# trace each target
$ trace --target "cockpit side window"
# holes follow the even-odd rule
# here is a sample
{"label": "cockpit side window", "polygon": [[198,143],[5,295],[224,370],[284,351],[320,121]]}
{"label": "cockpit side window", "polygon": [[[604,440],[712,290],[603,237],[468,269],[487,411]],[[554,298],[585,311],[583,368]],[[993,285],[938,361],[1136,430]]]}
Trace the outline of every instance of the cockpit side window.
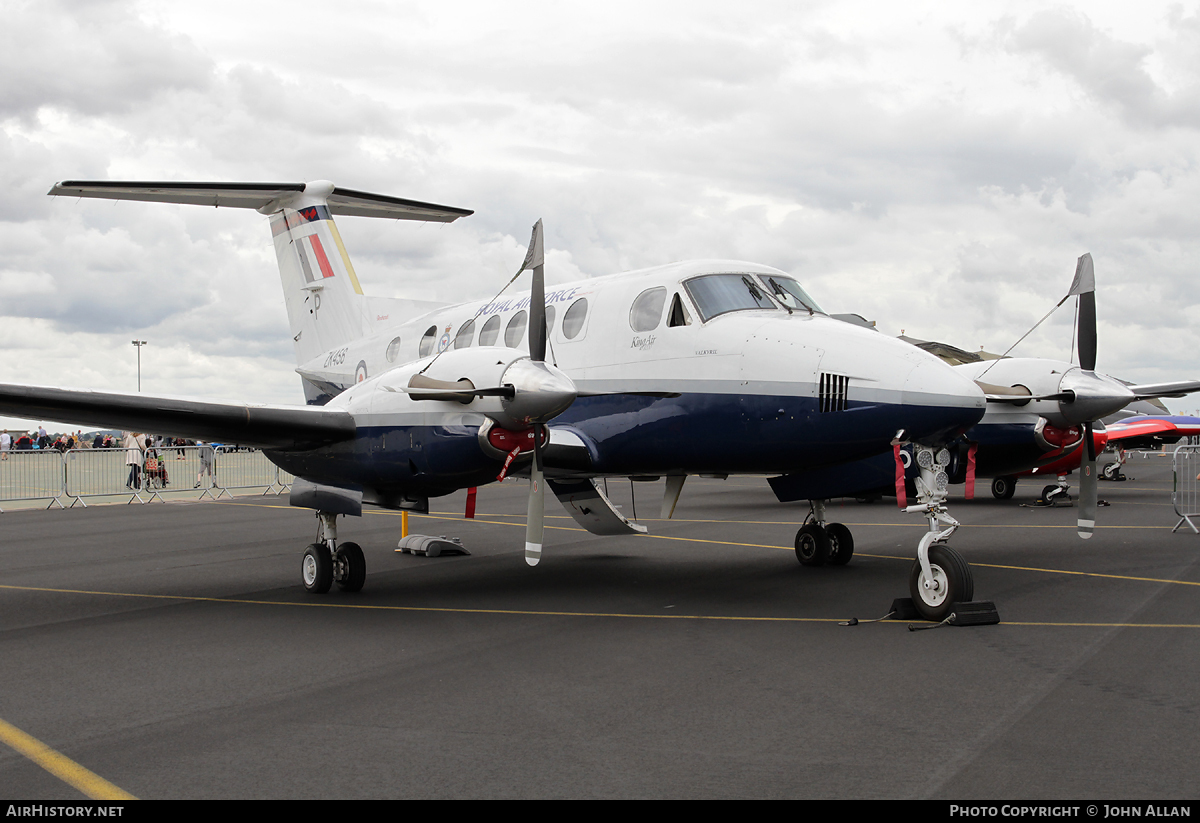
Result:
{"label": "cockpit side window", "polygon": [[685,281],[684,285],[701,315],[701,320],[705,322],[717,316],[728,312],[759,309],[778,310],[778,308],[767,295],[756,280],[745,274],[716,274],[700,276]]}
{"label": "cockpit side window", "polygon": [[799,309],[814,313],[826,314],[794,278],[781,275],[767,275],[759,274],[759,278],[767,287],[772,296],[789,309]]}
{"label": "cockpit side window", "polygon": [[691,325],[691,318],[685,304],[682,299],[680,294],[676,292],[673,297],[670,310],[668,316],[668,327],[674,327]]}
{"label": "cockpit side window", "polygon": [[629,320],[632,329],[636,332],[647,332],[657,328],[661,320],[667,293],[665,287],[655,287],[642,292],[634,301],[630,311]]}

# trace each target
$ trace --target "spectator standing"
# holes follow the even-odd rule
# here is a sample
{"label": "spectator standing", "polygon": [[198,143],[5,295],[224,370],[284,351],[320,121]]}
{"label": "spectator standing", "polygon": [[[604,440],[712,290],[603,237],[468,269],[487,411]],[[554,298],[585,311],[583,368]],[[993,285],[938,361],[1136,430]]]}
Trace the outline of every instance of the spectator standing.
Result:
{"label": "spectator standing", "polygon": [[146,448],[145,436],[136,432],[125,432],[123,437],[122,446],[126,450],[125,463],[131,468],[126,486],[135,490],[140,490],[141,486],[140,470],[143,460],[143,454]]}
{"label": "spectator standing", "polygon": [[196,443],[201,466],[194,488],[199,488],[205,475],[209,476],[210,486],[214,485],[213,460],[214,451],[210,444],[205,443],[199,439]]}

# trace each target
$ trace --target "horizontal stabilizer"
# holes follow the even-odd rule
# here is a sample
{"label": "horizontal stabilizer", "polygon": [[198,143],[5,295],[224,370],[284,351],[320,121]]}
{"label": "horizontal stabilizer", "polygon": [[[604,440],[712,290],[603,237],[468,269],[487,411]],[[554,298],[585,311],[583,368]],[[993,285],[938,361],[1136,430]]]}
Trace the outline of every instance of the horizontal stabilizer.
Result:
{"label": "horizontal stabilizer", "polygon": [[115,429],[141,431],[170,436],[238,444],[268,449],[302,450],[351,439],[355,436],[356,425],[352,416],[345,412],[312,407],[267,406],[232,404],[143,395],[131,395],[24,385],[0,384],[0,414],[36,420],[51,420]]}
{"label": "horizontal stabilizer", "polygon": [[306,192],[323,197],[331,214],[420,221],[449,222],[474,213],[470,210],[331,186],[326,183],[159,182],[117,181],[70,181],[56,183],[47,194],[51,195],[254,209],[267,214],[280,210],[273,204],[282,198],[293,198]]}

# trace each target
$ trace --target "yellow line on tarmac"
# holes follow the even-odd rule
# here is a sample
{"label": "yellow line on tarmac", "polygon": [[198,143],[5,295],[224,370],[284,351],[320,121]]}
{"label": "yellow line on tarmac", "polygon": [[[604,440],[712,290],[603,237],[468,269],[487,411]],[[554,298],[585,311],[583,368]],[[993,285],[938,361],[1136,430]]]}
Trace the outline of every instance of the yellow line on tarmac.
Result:
{"label": "yellow line on tarmac", "polygon": [[837,622],[845,618],[821,618],[671,614],[615,613],[473,608],[427,607],[313,601],[309,602],[259,600],[251,599],[133,593],[7,585],[0,585],[0,589],[136,598],[246,605],[287,606],[309,608],[327,608],[390,611],[548,616],[630,618],[685,620],[741,621],[760,622]]}
{"label": "yellow line on tarmac", "polygon": [[0,740],[39,766],[94,800],[137,800],[135,796],[107,781],[26,733],[0,719]]}
{"label": "yellow line on tarmac", "polygon": [[[584,612],[537,610],[401,606],[320,601],[297,602],[176,595],[165,595],[65,589],[7,585],[0,585],[0,589],[61,593],[228,604],[407,612],[526,616],[539,616],[636,619],[795,623],[842,623],[846,618],[822,618],[715,615]],[[1003,621],[1003,625],[1099,628],[1177,628],[1200,629],[1200,624],[1113,623],[1105,622],[1037,622]],[[930,622],[918,620],[900,621],[879,621],[896,626]],[[5,738],[9,745],[17,746]]]}

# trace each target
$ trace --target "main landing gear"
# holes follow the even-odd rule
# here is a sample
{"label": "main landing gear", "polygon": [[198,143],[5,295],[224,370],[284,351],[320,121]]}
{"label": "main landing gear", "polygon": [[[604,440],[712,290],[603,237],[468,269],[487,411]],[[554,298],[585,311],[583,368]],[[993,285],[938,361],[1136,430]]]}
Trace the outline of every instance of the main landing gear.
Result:
{"label": "main landing gear", "polygon": [[302,560],[302,579],[306,590],[312,593],[322,594],[328,592],[334,583],[344,592],[358,592],[364,587],[366,571],[365,560],[361,547],[354,542],[337,543],[336,528],[336,515],[317,511],[318,525],[317,541],[307,547]]}
{"label": "main landing gear", "polygon": [[851,532],[845,525],[838,523],[826,524],[825,513],[825,501],[821,500],[810,501],[811,512],[795,536],[795,552],[800,563],[807,566],[834,565],[845,565],[852,558],[854,545]]}

